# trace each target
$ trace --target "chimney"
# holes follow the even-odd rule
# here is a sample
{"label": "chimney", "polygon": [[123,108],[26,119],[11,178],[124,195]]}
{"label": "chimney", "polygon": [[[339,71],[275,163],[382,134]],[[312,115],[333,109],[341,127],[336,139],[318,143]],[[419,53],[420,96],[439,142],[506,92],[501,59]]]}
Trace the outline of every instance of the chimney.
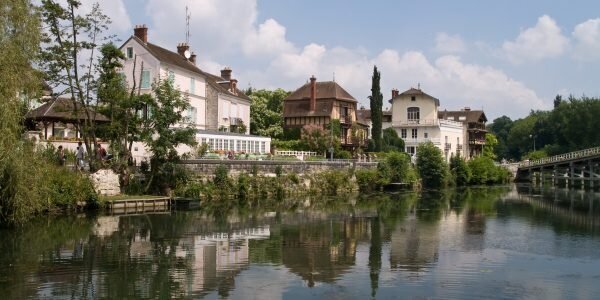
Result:
{"label": "chimney", "polygon": [[237,81],[238,83],[237,79],[230,79],[230,89],[233,94],[237,94]]}
{"label": "chimney", "polygon": [[397,96],[399,95],[399,91],[396,89],[392,89],[392,99],[393,99]]}
{"label": "chimney", "polygon": [[192,53],[190,57],[189,61],[195,65],[196,65],[196,54],[194,53]]}
{"label": "chimney", "polygon": [[314,112],[316,109],[316,79],[313,74],[310,79],[310,111]]}
{"label": "chimney", "polygon": [[231,81],[231,77],[232,71],[229,67],[225,67],[225,68],[221,70],[221,76],[224,80],[229,81]]}
{"label": "chimney", "polygon": [[184,56],[185,51],[189,51],[189,45],[186,43],[179,43],[177,46],[177,50],[178,54],[185,58],[185,54]]}
{"label": "chimney", "polygon": [[464,107],[464,109],[462,110],[466,111],[470,111],[471,110],[470,107]]}
{"label": "chimney", "polygon": [[141,25],[136,25],[134,28],[134,35],[145,43],[147,43],[147,37],[148,29],[145,24]]}

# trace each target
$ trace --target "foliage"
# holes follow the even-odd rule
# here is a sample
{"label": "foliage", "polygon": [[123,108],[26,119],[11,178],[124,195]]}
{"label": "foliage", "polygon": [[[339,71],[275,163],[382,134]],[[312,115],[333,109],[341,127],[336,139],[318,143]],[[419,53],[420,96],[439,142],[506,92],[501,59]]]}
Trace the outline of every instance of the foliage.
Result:
{"label": "foliage", "polygon": [[383,130],[382,147],[381,151],[387,152],[394,151],[403,152],[404,150],[405,145],[403,140],[398,136],[397,131],[393,128],[390,127]]}
{"label": "foliage", "polygon": [[145,131],[142,135],[142,140],[148,147],[152,155],[150,161],[150,178],[148,181],[147,192],[152,187],[160,191],[169,188],[175,188],[173,184],[178,180],[170,177],[175,170],[173,166],[179,159],[176,147],[181,144],[191,145],[195,145],[195,130],[190,127],[173,126],[184,122],[183,112],[189,107],[188,99],[183,96],[179,90],[174,87],[172,80],[163,80],[153,85],[154,97],[148,97],[147,102],[153,113],[153,117],[146,119],[143,126]]}
{"label": "foliage", "polygon": [[378,169],[360,169],[355,171],[356,180],[358,187],[361,192],[369,192],[378,190],[382,186],[382,182],[380,181],[380,177]]}
{"label": "foliage", "polygon": [[[95,153],[96,143],[96,108],[99,103],[93,99],[98,82],[96,70],[100,68],[97,59],[97,53],[99,44],[112,38],[103,34],[111,20],[103,14],[98,3],[94,4],[90,12],[85,15],[80,15],[79,10],[82,6],[80,2],[75,0],[57,2],[53,0],[41,0],[41,14],[44,25],[43,36],[44,47],[41,51],[41,65],[50,84],[56,86],[67,87],[64,91],[73,101],[75,115],[84,114],[86,118],[82,120],[78,118],[76,125],[80,132],[86,148],[86,153]],[[96,168],[97,164],[95,155],[89,155],[91,169]]]}
{"label": "foliage", "polygon": [[371,115],[372,125],[371,132],[372,138],[374,142],[374,151],[381,151],[382,145],[382,120],[383,114],[382,110],[383,104],[383,96],[380,90],[380,81],[381,75],[376,66],[374,66],[372,79],[371,96],[369,96],[370,102]]}
{"label": "foliage", "polygon": [[485,144],[483,147],[483,156],[488,157],[495,161],[496,158],[495,149],[498,144],[498,141],[495,135],[491,133],[486,133],[485,138]]}
{"label": "foliage", "polygon": [[450,162],[450,170],[456,186],[464,186],[468,184],[471,178],[471,170],[468,165],[462,157],[461,158],[460,154],[451,157]]}
{"label": "foliage", "polygon": [[347,192],[351,191],[352,187],[350,179],[350,175],[348,172],[333,170],[321,172],[313,175],[311,187],[318,193],[322,195],[336,195],[340,193]]}
{"label": "foliage", "polygon": [[472,173],[470,184],[474,184],[476,185],[483,184],[487,184],[502,183],[507,182],[511,175],[509,173],[505,168],[495,165],[493,160],[488,157],[482,156],[471,160],[467,163]]}
{"label": "foliage", "polygon": [[388,177],[391,182],[401,183],[405,183],[415,181],[416,177],[411,167],[411,160],[410,156],[406,153],[402,152],[389,152],[386,157],[384,163],[389,168],[389,172]]}
{"label": "foliage", "polygon": [[353,152],[357,153],[355,152],[358,150],[362,151],[363,147],[367,146],[367,130],[355,122],[356,123],[353,123],[350,129],[350,137],[352,142],[353,148],[354,146]]}
{"label": "foliage", "polygon": [[548,155],[545,150],[535,150],[537,151],[533,151],[526,154],[523,158],[529,160],[535,160],[547,157]]}
{"label": "foliage", "polygon": [[329,130],[324,129],[319,126],[305,126],[302,130],[302,136],[301,141],[305,144],[308,151],[314,151],[320,154],[325,154],[331,146],[335,149],[340,149],[340,140],[337,138],[333,138]]}
{"label": "foliage", "polygon": [[440,150],[431,142],[427,142],[419,145],[417,149],[417,169],[422,182],[422,186],[425,188],[439,189],[445,185],[448,168]]}
{"label": "foliage", "polygon": [[266,136],[280,139],[284,137],[283,126],[283,101],[290,93],[280,88],[272,91],[262,89],[260,90],[253,90],[249,96],[252,100],[250,111],[250,116],[251,120],[250,125],[250,130],[251,134]]}
{"label": "foliage", "polygon": [[339,150],[334,152],[334,157],[338,159],[352,159],[352,153],[346,150]]}
{"label": "foliage", "polygon": [[281,140],[273,139],[271,142],[271,147],[276,149],[279,150],[290,150],[301,151],[308,150],[308,148],[306,144],[301,140]]}
{"label": "foliage", "polygon": [[215,170],[213,181],[213,182],[217,188],[221,189],[228,190],[231,185],[231,182],[229,176],[229,172],[228,168],[223,165],[219,165]]}
{"label": "foliage", "polygon": [[209,145],[206,143],[201,143],[196,149],[196,155],[201,158],[205,156],[209,148]]}
{"label": "foliage", "polygon": [[497,158],[501,158],[505,159],[510,158],[508,151],[507,142],[509,133],[513,125],[513,121],[508,117],[504,115],[504,116],[494,119],[492,123],[488,125],[488,129],[491,133],[495,135],[498,141],[498,145],[494,148],[494,152]]}

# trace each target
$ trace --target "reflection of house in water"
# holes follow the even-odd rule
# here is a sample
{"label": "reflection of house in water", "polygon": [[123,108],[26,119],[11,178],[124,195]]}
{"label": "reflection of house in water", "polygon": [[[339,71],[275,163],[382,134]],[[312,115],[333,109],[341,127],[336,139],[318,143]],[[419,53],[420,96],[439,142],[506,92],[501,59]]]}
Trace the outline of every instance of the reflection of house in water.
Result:
{"label": "reflection of house in water", "polygon": [[465,212],[466,221],[465,223],[465,233],[463,236],[464,243],[463,244],[463,249],[467,251],[472,250],[483,250],[484,248],[485,235],[486,223],[486,217],[484,213],[477,212],[473,209],[469,209],[469,210]]}
{"label": "reflection of house in water", "polygon": [[228,232],[215,232],[191,236],[180,239],[175,256],[183,260],[186,267],[182,269],[170,269],[171,275],[175,281],[183,285],[186,295],[199,295],[215,289],[228,291],[233,288],[235,276],[249,264],[249,240],[266,239],[270,238],[270,229],[268,225],[263,227],[239,229]]}
{"label": "reflection of house in water", "polygon": [[357,218],[340,221],[324,222],[296,225],[289,227],[283,225],[281,229],[282,243],[282,262],[292,272],[300,276],[311,288],[317,282],[324,282],[331,283],[355,265],[356,255],[356,248],[358,240],[368,240],[369,226],[369,220],[365,218]]}
{"label": "reflection of house in water", "polygon": [[409,271],[420,271],[427,268],[433,263],[437,262],[440,239],[440,227],[439,223],[422,221],[413,216],[411,216],[402,223],[398,224],[391,236],[390,264],[392,269],[399,269]]}

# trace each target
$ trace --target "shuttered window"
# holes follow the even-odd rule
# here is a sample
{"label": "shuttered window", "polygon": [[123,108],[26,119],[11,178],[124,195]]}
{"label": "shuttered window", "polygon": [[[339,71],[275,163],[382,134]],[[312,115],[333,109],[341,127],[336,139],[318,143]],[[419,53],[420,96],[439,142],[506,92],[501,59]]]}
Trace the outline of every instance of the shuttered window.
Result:
{"label": "shuttered window", "polygon": [[141,88],[150,88],[150,71],[148,70],[143,70],[142,73]]}

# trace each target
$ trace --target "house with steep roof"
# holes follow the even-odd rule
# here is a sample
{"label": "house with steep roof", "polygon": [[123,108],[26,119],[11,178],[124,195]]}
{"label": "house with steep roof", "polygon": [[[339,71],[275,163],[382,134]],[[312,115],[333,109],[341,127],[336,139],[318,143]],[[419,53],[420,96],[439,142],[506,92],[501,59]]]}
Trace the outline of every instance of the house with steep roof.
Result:
{"label": "house with steep roof", "polygon": [[392,90],[392,98],[390,102],[392,105],[392,127],[397,130],[398,134],[405,142],[405,151],[410,154],[414,155],[419,144],[426,142],[431,142],[441,150],[447,162],[452,155],[460,154],[464,156],[465,140],[465,135],[463,131],[463,123],[457,121],[442,119],[439,118],[438,109],[440,105],[440,100],[424,92],[419,88],[412,88],[401,93],[396,89]]}
{"label": "house with steep roof", "polygon": [[[166,79],[173,80],[174,84],[189,100],[190,108],[185,112],[187,125],[197,128],[197,138],[198,142],[206,141],[209,146],[209,150],[218,150],[251,153],[270,153],[270,138],[249,135],[251,99],[244,92],[237,88],[237,79],[232,77],[232,69],[224,68],[219,75],[211,74],[200,69],[196,63],[196,55],[187,43],[179,43],[174,52],[152,43],[148,39],[148,28],[144,25],[139,25],[134,28],[134,33],[120,48],[126,57],[121,71],[129,88],[140,89],[140,93],[151,93],[153,83]],[[215,138],[219,133],[223,133],[221,138]],[[246,136],[241,140],[242,134]],[[144,114],[149,115],[146,110]]]}
{"label": "house with steep roof", "polygon": [[[357,100],[337,83],[332,81],[317,82],[316,78],[312,76],[309,82],[300,87],[284,99],[283,115],[285,128],[302,128],[308,126],[316,126],[324,128],[333,120],[339,120],[341,127],[341,133],[340,140],[343,147],[349,148],[353,148],[366,145],[367,133],[368,126],[359,122],[357,118]],[[352,138],[352,134],[351,129],[354,124],[360,132],[361,139]]]}

